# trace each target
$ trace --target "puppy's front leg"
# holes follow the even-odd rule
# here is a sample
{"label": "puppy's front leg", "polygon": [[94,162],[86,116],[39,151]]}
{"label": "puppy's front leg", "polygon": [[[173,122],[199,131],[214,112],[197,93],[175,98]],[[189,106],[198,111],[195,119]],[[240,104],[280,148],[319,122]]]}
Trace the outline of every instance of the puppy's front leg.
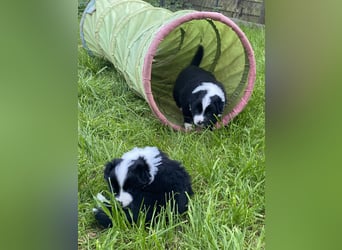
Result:
{"label": "puppy's front leg", "polygon": [[184,127],[186,131],[191,131],[193,129],[193,125],[190,123],[188,123],[184,122]]}
{"label": "puppy's front leg", "polygon": [[193,125],[192,123],[193,121],[192,114],[189,108],[187,107],[183,107],[182,110],[183,115],[184,119],[184,127],[186,131],[191,131],[193,129]]}
{"label": "puppy's front leg", "polygon": [[[98,207],[97,208],[93,208],[93,210],[92,210],[95,216],[95,218],[98,222],[101,225],[106,228],[111,227],[112,227],[112,222],[108,215],[104,212],[102,208]],[[106,206],[107,208],[110,212],[112,211],[110,203],[110,201],[104,197],[101,193],[98,193],[96,197],[98,201],[99,202]]]}

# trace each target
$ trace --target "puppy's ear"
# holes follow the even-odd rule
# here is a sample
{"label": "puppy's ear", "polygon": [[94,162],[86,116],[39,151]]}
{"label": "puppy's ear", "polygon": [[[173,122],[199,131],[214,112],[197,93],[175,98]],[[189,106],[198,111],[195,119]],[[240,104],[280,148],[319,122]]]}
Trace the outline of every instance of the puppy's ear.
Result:
{"label": "puppy's ear", "polygon": [[114,159],[110,162],[106,163],[104,171],[104,178],[107,179],[110,177],[111,177],[111,173],[112,171],[116,166],[117,165],[123,160],[121,159]]}
{"label": "puppy's ear", "polygon": [[145,160],[142,158],[138,158],[130,168],[132,174],[136,177],[138,182],[141,184],[146,185],[150,183],[151,179],[151,177],[149,171],[149,167]]}

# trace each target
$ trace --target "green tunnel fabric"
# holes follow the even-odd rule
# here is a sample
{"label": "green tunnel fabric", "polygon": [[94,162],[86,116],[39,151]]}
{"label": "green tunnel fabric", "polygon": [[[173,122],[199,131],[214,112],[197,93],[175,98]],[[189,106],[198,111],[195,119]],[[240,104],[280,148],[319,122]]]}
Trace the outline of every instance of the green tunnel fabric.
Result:
{"label": "green tunnel fabric", "polygon": [[81,37],[84,48],[88,50],[89,54],[107,59],[121,72],[130,88],[147,101],[155,115],[164,123],[178,130],[182,130],[183,118],[172,97],[172,91],[174,83],[179,72],[189,64],[200,43],[204,48],[204,57],[200,66],[205,69],[211,71],[224,86],[227,94],[228,103],[225,108],[223,116],[222,123],[218,123],[217,127],[225,125],[244,108],[252,92],[255,78],[255,63],[253,50],[243,32],[229,19],[218,13],[212,12],[199,12],[191,10],[186,10],[174,12],[161,8],[156,8],[145,2],[138,0],[92,0],[84,11],[81,23]]}

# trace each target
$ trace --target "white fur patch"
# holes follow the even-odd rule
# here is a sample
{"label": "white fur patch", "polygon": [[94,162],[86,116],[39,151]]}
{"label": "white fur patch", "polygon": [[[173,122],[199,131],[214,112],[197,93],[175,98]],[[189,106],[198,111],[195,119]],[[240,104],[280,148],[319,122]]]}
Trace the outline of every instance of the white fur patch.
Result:
{"label": "white fur patch", "polygon": [[195,115],[193,118],[194,124],[199,125],[204,121],[204,113],[203,115],[204,111],[201,111],[203,112],[199,115]]}
{"label": "white fur patch", "polygon": [[206,107],[209,106],[211,97],[216,95],[224,102],[225,102],[225,98],[224,93],[221,88],[217,85],[211,82],[202,82],[200,86],[197,87],[191,92],[194,93],[201,91],[205,91],[207,92],[202,101],[202,106],[204,111]]}
{"label": "white fur patch", "polygon": [[128,171],[128,169],[130,165],[131,161],[121,161],[118,166],[117,165],[115,169],[115,173],[119,186],[122,187],[123,187],[125,179],[126,179]]}
{"label": "white fur patch", "polygon": [[206,91],[206,93],[202,100],[202,113],[193,117],[194,123],[197,125],[204,121],[204,113],[206,109],[210,104],[211,100],[210,98],[216,95],[223,101],[221,102],[225,102],[225,97],[224,93],[221,88],[217,85],[211,82],[202,82],[200,86],[196,87],[192,92],[193,94],[198,92],[201,91]]}
{"label": "white fur patch", "polygon": [[105,203],[110,203],[110,201],[105,198],[101,193],[98,193],[96,196],[96,197],[100,202]]}
{"label": "white fur patch", "polygon": [[121,189],[120,193],[116,198],[116,200],[120,202],[124,208],[125,207],[128,206],[133,200],[133,199],[132,195],[127,192],[126,192]]}
{"label": "white fur patch", "polygon": [[117,165],[115,169],[115,173],[120,189],[120,191],[116,198],[117,200],[121,202],[124,207],[128,205],[132,202],[133,198],[130,194],[126,192],[122,189],[127,176],[128,171],[130,166],[134,163],[134,161],[141,157],[145,160],[147,164],[149,169],[149,173],[151,177],[149,183],[153,182],[154,178],[158,171],[158,167],[161,163],[162,159],[160,155],[160,151],[156,147],[152,147],[138,148],[137,147],[127,152],[121,157],[122,161]]}
{"label": "white fur patch", "polygon": [[128,167],[132,165],[133,161],[134,161],[141,157],[145,160],[149,168],[149,172],[151,177],[150,183],[154,181],[154,177],[158,171],[158,167],[161,163],[162,159],[160,155],[160,153],[157,147],[153,147],[137,148],[137,147],[126,153],[122,156],[123,161],[120,164],[116,169],[121,168],[127,168],[126,173],[127,175]]}
{"label": "white fur patch", "polygon": [[190,123],[184,123],[185,130],[188,131],[192,130],[192,124]]}

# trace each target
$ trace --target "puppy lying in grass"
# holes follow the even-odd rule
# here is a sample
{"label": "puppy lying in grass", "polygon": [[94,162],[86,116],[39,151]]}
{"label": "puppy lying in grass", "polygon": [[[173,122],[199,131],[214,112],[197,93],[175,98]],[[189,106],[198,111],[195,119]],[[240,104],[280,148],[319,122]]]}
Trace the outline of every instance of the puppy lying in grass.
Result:
{"label": "puppy lying in grass", "polygon": [[[174,212],[181,214],[187,210],[188,196],[193,195],[190,176],[179,162],[169,159],[166,154],[161,151],[156,147],[146,147],[144,148],[135,148],[130,151],[125,153],[121,158],[114,159],[106,164],[104,172],[104,177],[108,184],[111,193],[115,196],[115,200],[122,206],[129,222],[137,222],[139,211],[144,211],[146,215],[145,220],[147,222],[153,218],[154,206],[156,214],[160,212],[161,208],[166,206],[167,202],[173,200],[175,205]],[[113,223],[109,216],[99,207],[93,209],[96,219],[103,227],[111,227]],[[99,193],[96,198],[105,205],[111,213],[112,208],[109,201],[103,195]]]}

